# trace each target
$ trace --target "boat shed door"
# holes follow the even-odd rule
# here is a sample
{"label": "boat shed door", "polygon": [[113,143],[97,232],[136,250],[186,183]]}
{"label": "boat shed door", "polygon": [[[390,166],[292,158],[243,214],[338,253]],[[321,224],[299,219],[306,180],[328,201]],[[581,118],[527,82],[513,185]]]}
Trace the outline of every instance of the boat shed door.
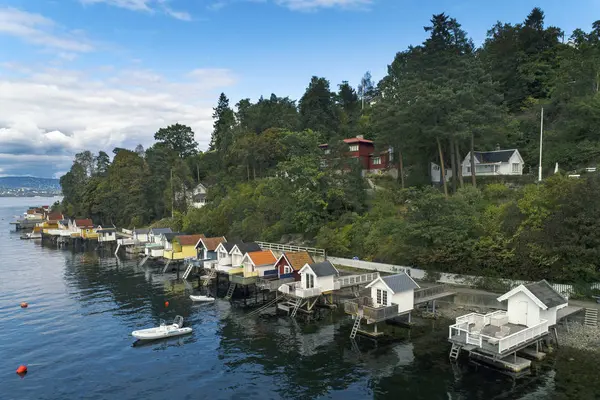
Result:
{"label": "boat shed door", "polygon": [[518,303],[517,324],[527,326],[528,312],[528,302],[526,301],[521,301]]}

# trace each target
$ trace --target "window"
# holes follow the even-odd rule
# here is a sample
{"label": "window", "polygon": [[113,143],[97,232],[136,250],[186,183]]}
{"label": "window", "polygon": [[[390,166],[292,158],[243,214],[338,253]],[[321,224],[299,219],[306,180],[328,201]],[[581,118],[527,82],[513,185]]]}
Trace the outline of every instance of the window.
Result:
{"label": "window", "polygon": [[382,291],[381,289],[377,289],[376,296],[376,302],[377,304],[381,304],[382,298]]}
{"label": "window", "polygon": [[324,152],[324,154],[330,154],[331,152],[331,150],[329,149],[325,149]]}
{"label": "window", "polygon": [[349,151],[352,152],[356,152],[360,149],[359,148],[358,144],[354,144],[356,145],[350,145],[349,147]]}
{"label": "window", "polygon": [[312,274],[308,273],[307,275],[306,273],[306,288],[311,289],[309,288],[314,288],[314,277]]}
{"label": "window", "polygon": [[380,165],[381,163],[381,157],[373,157],[373,165]]}
{"label": "window", "polygon": [[519,171],[519,163],[512,163],[512,172],[514,173],[518,173]]}
{"label": "window", "polygon": [[284,274],[287,274],[292,273],[292,268],[289,266],[285,265],[284,268]]}
{"label": "window", "polygon": [[380,303],[386,306],[388,305],[387,296],[388,295],[387,291],[383,291],[382,294],[382,303]]}
{"label": "window", "polygon": [[467,173],[471,173],[471,168],[469,165],[467,168]]}

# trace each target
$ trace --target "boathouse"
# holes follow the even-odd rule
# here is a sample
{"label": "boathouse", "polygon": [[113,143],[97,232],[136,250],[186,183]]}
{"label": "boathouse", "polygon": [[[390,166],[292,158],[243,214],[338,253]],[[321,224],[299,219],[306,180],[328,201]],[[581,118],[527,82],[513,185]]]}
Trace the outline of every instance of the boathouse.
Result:
{"label": "boathouse", "polygon": [[197,255],[196,246],[199,240],[200,240],[205,236],[201,234],[195,235],[178,235],[173,233],[165,235],[174,235],[171,243],[173,248],[169,250],[165,249],[163,255],[164,258],[172,260],[197,259]]}
{"label": "boathouse", "polygon": [[276,291],[282,284],[301,280],[300,279],[299,271],[304,265],[314,263],[313,259],[307,251],[299,251],[295,252],[286,252],[282,253],[275,263],[274,268],[277,274],[265,274],[262,278],[258,278],[257,285],[262,290]]}
{"label": "boathouse", "polygon": [[301,288],[310,291],[310,290],[319,289],[321,293],[335,290],[335,279],[339,274],[339,272],[330,261],[324,261],[318,263],[306,264],[301,268],[299,272],[301,284]]}
{"label": "boathouse", "polygon": [[260,251],[247,252],[242,259],[241,263],[244,270],[243,272],[245,277],[254,276],[260,277],[267,276],[277,276],[277,271],[274,266],[274,265],[277,260],[271,250],[264,250]]}
{"label": "boathouse", "polygon": [[472,313],[456,318],[456,323],[450,326],[448,339],[452,344],[450,359],[456,359],[463,348],[483,361],[490,361],[502,368],[517,372],[530,366],[528,360],[518,359],[516,352],[536,344],[536,352],[539,347],[539,342],[549,334],[550,327],[556,324],[558,310],[567,306],[569,302],[546,281],[542,281],[518,286],[496,299],[500,301],[507,301],[507,311],[501,310],[486,314]]}
{"label": "boathouse", "polygon": [[150,229],[146,228],[143,228],[139,229],[134,229],[132,233],[133,238],[134,242],[139,244],[146,243],[150,241],[149,237],[150,231]]}
{"label": "boathouse", "polygon": [[252,242],[237,242],[239,243],[234,243],[229,253],[231,257],[231,266],[235,268],[242,265],[242,260],[245,254],[249,252],[254,252],[262,250],[260,246],[256,243]]}
{"label": "boathouse", "polygon": [[217,250],[218,246],[222,243],[227,243],[226,237],[222,236],[221,237],[201,238],[197,244],[196,243],[196,247],[198,254],[198,259],[205,260],[205,266],[211,263],[206,261],[217,260]]}
{"label": "boathouse", "polygon": [[158,243],[162,244],[162,235],[168,233],[172,233],[172,232],[171,228],[151,228],[148,234],[148,242]]}
{"label": "boathouse", "polygon": [[116,240],[116,228],[104,228],[100,227],[96,232],[98,235],[98,242],[115,242]]}

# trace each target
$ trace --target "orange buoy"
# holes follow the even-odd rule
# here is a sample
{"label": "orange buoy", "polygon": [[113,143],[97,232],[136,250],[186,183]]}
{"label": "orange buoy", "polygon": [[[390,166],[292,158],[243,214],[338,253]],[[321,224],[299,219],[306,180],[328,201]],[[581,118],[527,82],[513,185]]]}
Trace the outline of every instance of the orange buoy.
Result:
{"label": "orange buoy", "polygon": [[165,301],[165,307],[169,308],[167,307],[169,307],[169,302],[167,301]]}
{"label": "orange buoy", "polygon": [[21,302],[20,306],[22,307],[20,308],[26,308],[28,307],[28,303],[26,302]]}
{"label": "orange buoy", "polygon": [[26,366],[25,365],[21,365],[17,368],[16,373],[19,374],[24,374],[28,371]]}

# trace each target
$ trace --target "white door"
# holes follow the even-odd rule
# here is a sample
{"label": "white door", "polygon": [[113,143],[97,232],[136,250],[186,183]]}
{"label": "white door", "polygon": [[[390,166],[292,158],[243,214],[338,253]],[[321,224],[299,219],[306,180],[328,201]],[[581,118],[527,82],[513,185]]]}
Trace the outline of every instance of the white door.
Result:
{"label": "white door", "polygon": [[528,310],[528,302],[526,301],[521,301],[518,303],[516,319],[517,320],[517,324],[527,326]]}

